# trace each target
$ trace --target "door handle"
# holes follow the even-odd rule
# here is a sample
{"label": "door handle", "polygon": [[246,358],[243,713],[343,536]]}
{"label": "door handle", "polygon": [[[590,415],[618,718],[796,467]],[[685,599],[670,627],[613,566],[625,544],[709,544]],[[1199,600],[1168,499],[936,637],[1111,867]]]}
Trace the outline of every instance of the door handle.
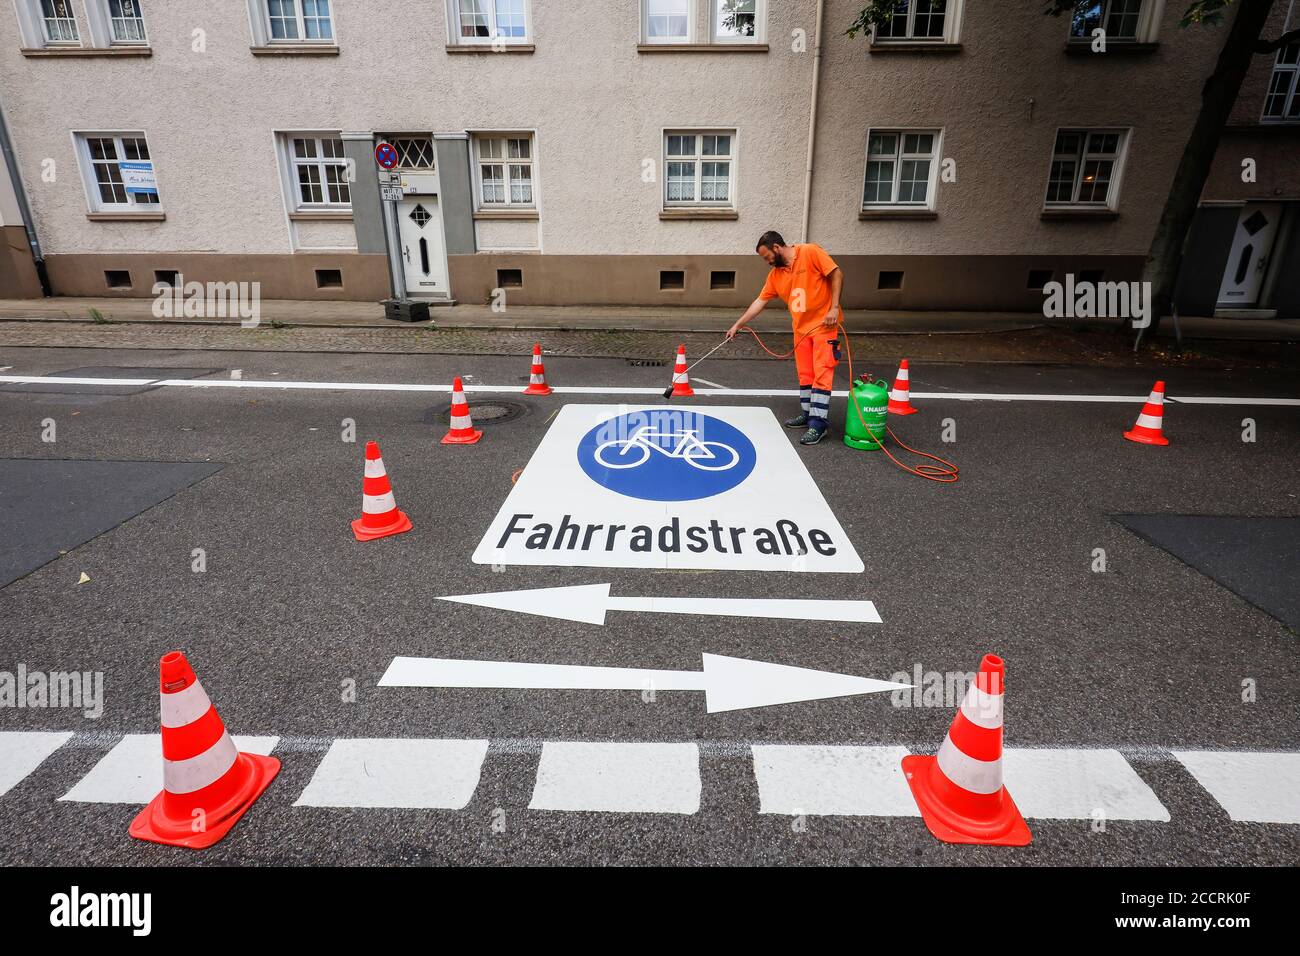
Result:
{"label": "door handle", "polygon": [[411,259],[409,245],[403,247],[403,253],[405,258],[408,265],[411,263]]}

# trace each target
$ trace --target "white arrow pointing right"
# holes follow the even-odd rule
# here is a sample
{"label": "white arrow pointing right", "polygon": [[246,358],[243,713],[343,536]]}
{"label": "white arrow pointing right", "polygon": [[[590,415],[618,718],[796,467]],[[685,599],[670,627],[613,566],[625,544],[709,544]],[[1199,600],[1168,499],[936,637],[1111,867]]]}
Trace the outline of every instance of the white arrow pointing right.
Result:
{"label": "white arrow pointing right", "polygon": [[707,713],[711,713],[903,689],[911,685],[777,664],[703,653],[703,671],[681,671],[492,661],[397,657],[380,680],[378,686],[398,686],[460,688],[682,690],[705,691]]}

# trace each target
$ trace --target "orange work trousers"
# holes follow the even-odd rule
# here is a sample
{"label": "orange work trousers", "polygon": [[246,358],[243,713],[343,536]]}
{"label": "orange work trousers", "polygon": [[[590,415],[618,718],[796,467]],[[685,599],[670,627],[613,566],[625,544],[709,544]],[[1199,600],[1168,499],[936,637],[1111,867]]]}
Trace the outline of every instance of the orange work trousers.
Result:
{"label": "orange work trousers", "polygon": [[799,381],[801,409],[812,418],[818,418],[824,424],[828,416],[835,369],[840,357],[837,328],[817,329],[796,344],[794,354]]}

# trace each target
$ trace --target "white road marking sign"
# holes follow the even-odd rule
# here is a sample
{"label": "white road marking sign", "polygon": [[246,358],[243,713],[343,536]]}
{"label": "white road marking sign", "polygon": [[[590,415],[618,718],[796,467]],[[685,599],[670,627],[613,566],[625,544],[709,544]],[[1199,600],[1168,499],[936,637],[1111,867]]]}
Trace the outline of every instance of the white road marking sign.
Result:
{"label": "white road marking sign", "polygon": [[395,657],[378,686],[469,688],[704,691],[707,712],[711,713],[904,689],[911,685],[778,664],[703,653],[703,671],[677,671],[630,668],[408,657]]}
{"label": "white road marking sign", "polygon": [[475,551],[472,561],[482,564],[832,572],[862,573],[863,564],[771,409],[751,407],[565,405],[555,419]]}
{"label": "white road marking sign", "polygon": [[849,622],[854,623],[883,623],[872,601],[819,599],[620,597],[610,595],[610,583],[444,596],[442,600],[585,623],[603,625],[609,610],[662,613]]}

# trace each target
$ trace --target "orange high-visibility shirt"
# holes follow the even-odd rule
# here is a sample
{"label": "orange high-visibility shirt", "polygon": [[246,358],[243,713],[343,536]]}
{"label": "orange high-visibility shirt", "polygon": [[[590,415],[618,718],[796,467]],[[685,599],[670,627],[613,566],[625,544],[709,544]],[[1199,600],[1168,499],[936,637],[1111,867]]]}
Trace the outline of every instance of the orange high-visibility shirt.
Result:
{"label": "orange high-visibility shirt", "polygon": [[791,315],[794,335],[801,335],[816,330],[824,320],[832,302],[830,276],[838,267],[832,258],[816,243],[794,245],[794,259],[786,268],[771,268],[759,297],[765,301],[779,296],[786,303]]}

